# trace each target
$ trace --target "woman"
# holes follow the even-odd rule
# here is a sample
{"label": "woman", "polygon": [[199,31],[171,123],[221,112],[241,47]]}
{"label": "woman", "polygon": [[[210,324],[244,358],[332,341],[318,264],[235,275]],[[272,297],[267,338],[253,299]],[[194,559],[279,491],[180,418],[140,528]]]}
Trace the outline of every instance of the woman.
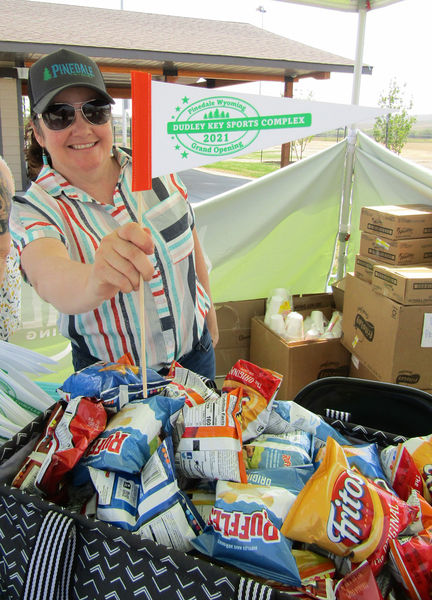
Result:
{"label": "woman", "polygon": [[14,193],[15,186],[12,174],[4,159],[0,156],[0,340],[8,340],[10,335],[19,328],[20,322],[20,276],[17,261],[16,251],[11,244],[11,238],[9,230],[9,221],[12,197]]}
{"label": "woman", "polygon": [[130,155],[114,147],[110,120],[112,99],[107,93],[102,76],[96,64],[86,56],[61,49],[37,61],[29,70],[28,89],[31,113],[31,139],[27,154],[29,167],[40,171],[23,198],[15,198],[12,220],[13,238],[20,254],[22,272],[41,297],[59,310],[59,331],[71,340],[75,371],[98,360],[116,361],[127,351],[138,365],[140,360],[140,336],[138,294],[140,276],[145,280],[146,365],[164,374],[173,360],[177,360],[187,368],[213,379],[215,373],[213,344],[217,344],[218,334],[215,310],[211,303],[207,269],[194,225],[194,216],[181,181],[174,175],[153,179],[153,190],[140,192],[143,208],[143,228],[137,222],[138,193],[131,193],[132,166]]}

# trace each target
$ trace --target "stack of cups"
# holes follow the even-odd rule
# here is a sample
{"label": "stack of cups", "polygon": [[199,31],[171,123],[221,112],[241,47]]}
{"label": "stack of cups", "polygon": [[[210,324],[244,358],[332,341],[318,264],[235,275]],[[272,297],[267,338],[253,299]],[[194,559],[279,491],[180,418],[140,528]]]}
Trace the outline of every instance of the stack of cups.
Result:
{"label": "stack of cups", "polygon": [[269,328],[277,334],[281,336],[285,335],[285,326],[284,319],[282,314],[274,314],[270,316]]}
{"label": "stack of cups", "polygon": [[[264,322],[268,327],[271,327],[271,317],[274,316],[279,315],[279,311],[282,304],[284,300],[281,295],[276,294],[270,297],[267,302],[266,312]],[[283,316],[280,314],[281,318]]]}
{"label": "stack of cups", "polygon": [[303,317],[300,313],[296,312],[290,312],[287,316],[285,322],[285,333],[284,337],[289,341],[298,341],[303,340],[304,336],[303,327]]}
{"label": "stack of cups", "polygon": [[319,335],[323,335],[326,326],[325,319],[323,312],[318,310],[315,310],[311,311],[311,318],[313,325],[314,329],[318,330]]}

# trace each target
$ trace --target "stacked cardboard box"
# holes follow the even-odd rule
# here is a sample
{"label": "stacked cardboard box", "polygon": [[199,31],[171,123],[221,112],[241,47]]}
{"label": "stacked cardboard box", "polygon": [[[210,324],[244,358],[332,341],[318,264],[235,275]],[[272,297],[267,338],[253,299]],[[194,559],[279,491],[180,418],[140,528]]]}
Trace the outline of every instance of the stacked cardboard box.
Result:
{"label": "stacked cardboard box", "polygon": [[432,205],[363,207],[360,222],[361,235],[360,252],[356,259],[354,275],[347,275],[345,286],[342,344],[352,353],[350,376],[404,384],[427,390],[432,390]]}

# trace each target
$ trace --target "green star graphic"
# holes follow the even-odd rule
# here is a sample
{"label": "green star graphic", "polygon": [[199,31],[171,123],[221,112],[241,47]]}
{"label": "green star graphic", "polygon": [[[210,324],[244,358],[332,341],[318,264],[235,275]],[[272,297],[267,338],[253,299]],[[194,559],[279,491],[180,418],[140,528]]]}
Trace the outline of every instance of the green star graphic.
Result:
{"label": "green star graphic", "polygon": [[186,104],[189,102],[189,98],[186,96],[182,98],[183,103]]}
{"label": "green star graphic", "polygon": [[180,145],[177,144],[175,147],[176,150],[180,150]]}
{"label": "green star graphic", "polygon": [[175,110],[176,110],[178,113],[181,109],[178,105]]}
{"label": "green star graphic", "polygon": [[183,151],[181,156],[183,157],[181,158],[186,158],[188,157],[188,153],[185,151]]}

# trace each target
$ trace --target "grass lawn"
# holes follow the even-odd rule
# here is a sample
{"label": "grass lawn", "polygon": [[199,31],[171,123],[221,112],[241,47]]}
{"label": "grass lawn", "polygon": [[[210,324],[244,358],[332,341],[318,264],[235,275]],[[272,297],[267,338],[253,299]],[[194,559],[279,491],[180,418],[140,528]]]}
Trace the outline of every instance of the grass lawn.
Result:
{"label": "grass lawn", "polygon": [[254,178],[258,178],[279,169],[280,167],[280,163],[272,162],[268,162],[248,161],[243,159],[243,160],[222,161],[209,164],[205,166],[206,169],[218,171],[222,171],[226,173],[232,173],[239,176]]}

